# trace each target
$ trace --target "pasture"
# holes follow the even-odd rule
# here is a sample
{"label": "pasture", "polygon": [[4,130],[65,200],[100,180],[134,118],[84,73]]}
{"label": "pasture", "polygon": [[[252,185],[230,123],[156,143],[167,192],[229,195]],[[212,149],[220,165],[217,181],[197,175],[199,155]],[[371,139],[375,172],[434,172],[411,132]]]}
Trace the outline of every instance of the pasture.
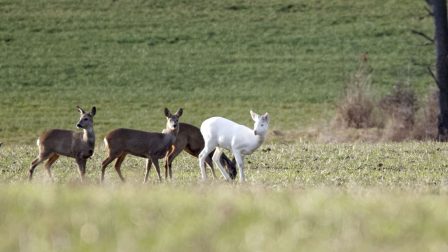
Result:
{"label": "pasture", "polygon": [[1,141],[34,144],[36,135],[49,127],[66,128],[74,125],[75,105],[98,107],[96,134],[102,138],[108,130],[118,127],[128,127],[158,131],[163,129],[163,107],[186,109],[183,121],[197,125],[210,116],[221,115],[233,120],[250,123],[249,108],[261,114],[267,111],[273,116],[272,130],[300,130],[324,123],[333,115],[335,103],[342,93],[343,87],[357,67],[360,55],[367,52],[372,70],[372,86],[380,93],[388,92],[396,82],[408,82],[423,96],[433,83],[425,68],[434,58],[432,46],[422,46],[426,41],[410,32],[412,28],[432,35],[433,24],[430,17],[425,17],[424,1],[345,1],[283,1],[279,0],[243,1],[111,1],[101,0],[76,2],[43,0],[31,1],[14,1],[0,0],[0,86],[0,119]]}
{"label": "pasture", "polygon": [[435,143],[368,144],[318,144],[302,142],[294,144],[267,144],[246,159],[247,184],[225,183],[222,179],[201,183],[197,159],[187,155],[180,155],[173,163],[174,180],[159,184],[154,168],[151,172],[148,184],[143,184],[144,159],[130,157],[123,163],[122,170],[128,183],[122,184],[112,166],[108,168],[104,185],[99,185],[100,164],[104,155],[102,147],[88,162],[87,185],[80,184],[76,165],[72,159],[62,158],[54,165],[53,172],[57,182],[51,184],[43,167],[37,167],[33,183],[26,183],[30,155],[36,152],[34,146],[8,146],[0,148],[1,164],[1,184],[0,251],[106,251],[153,250],[176,251],[180,248],[187,251],[228,251],[237,249],[243,251],[271,251],[276,248],[285,251],[378,251],[442,251],[447,248],[448,220],[446,213],[448,185],[447,181],[448,149],[445,144]]}
{"label": "pasture", "polygon": [[[302,140],[300,132],[326,125],[333,115],[344,86],[357,66],[360,55],[367,53],[372,73],[372,88],[376,95],[387,93],[397,81],[408,83],[423,97],[433,82],[425,67],[433,62],[433,47],[422,45],[427,41],[411,33],[412,28],[432,35],[433,25],[424,8],[424,1],[365,0],[305,1],[262,0],[258,1],[184,1],[180,0],[148,1],[113,0],[71,1],[38,0],[34,1],[0,0],[0,141],[4,143],[0,148],[0,251],[274,251],[446,251],[448,247],[448,176],[448,146],[432,142],[325,144]],[[218,114],[251,127],[250,108],[259,113],[269,112],[271,120],[267,142],[245,160],[246,184],[224,182],[222,178],[201,182],[198,160],[183,152],[173,163],[174,180],[158,182],[153,166],[148,184],[143,184],[144,159],[128,156],[121,169],[128,183],[122,184],[112,165],[108,166],[104,184],[99,184],[101,164],[106,155],[102,140],[107,131],[121,127],[160,132],[165,125],[163,107],[185,109],[181,121],[198,125],[207,118]],[[33,182],[27,182],[29,164],[37,155],[36,138],[46,128],[60,128],[74,130],[78,117],[75,105],[98,108],[95,118],[96,147],[94,156],[87,161],[87,182],[81,185],[75,160],[62,157],[53,166],[54,183],[50,182],[43,166],[37,166]],[[279,137],[274,132],[293,132]]]}

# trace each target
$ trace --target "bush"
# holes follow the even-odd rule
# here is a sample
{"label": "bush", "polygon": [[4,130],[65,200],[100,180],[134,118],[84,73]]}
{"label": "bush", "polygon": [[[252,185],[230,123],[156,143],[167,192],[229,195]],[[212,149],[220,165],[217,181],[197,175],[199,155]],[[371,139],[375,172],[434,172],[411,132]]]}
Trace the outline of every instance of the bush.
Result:
{"label": "bush", "polygon": [[373,96],[371,89],[371,70],[367,63],[367,57],[361,57],[361,63],[356,71],[351,77],[344,90],[344,95],[337,107],[335,118],[332,122],[328,132],[320,133],[320,139],[326,142],[363,142],[416,140],[436,140],[438,135],[437,124],[439,111],[438,96],[438,88],[431,88],[425,101],[420,108],[417,95],[410,85],[405,83],[397,83],[394,87],[390,94],[383,97],[379,102],[375,102]]}
{"label": "bush", "polygon": [[337,108],[337,114],[335,120],[336,126],[339,126],[353,128],[368,128],[376,125],[373,115],[374,105],[370,88],[371,82],[371,71],[367,63],[367,60],[361,62],[356,72],[352,76],[350,80],[346,86],[344,96]]}
{"label": "bush", "polygon": [[411,137],[415,122],[415,116],[418,109],[418,100],[415,91],[408,85],[401,83],[399,83],[394,86],[393,92],[380,100],[379,105],[380,108],[385,114],[386,123],[383,135],[383,140],[398,141],[402,141]]}
{"label": "bush", "polygon": [[438,127],[437,127],[439,111],[439,92],[437,88],[431,88],[427,95],[426,102],[424,103],[421,111],[414,127],[414,131],[412,133],[414,139],[421,140],[436,140],[438,135]]}

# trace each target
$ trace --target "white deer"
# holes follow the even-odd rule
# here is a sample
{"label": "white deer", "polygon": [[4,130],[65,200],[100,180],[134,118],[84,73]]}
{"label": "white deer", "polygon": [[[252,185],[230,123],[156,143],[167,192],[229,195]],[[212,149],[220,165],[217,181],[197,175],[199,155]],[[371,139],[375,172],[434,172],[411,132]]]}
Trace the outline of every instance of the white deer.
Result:
{"label": "white deer", "polygon": [[219,161],[224,149],[230,150],[234,155],[239,171],[240,182],[245,182],[244,169],[244,156],[252,154],[265,140],[265,136],[268,130],[269,122],[269,117],[268,112],[261,116],[250,110],[250,113],[254,122],[254,128],[252,129],[224,118],[220,117],[213,117],[208,119],[203,122],[200,129],[204,139],[205,145],[203,150],[199,155],[199,164],[201,171],[202,179],[206,181],[207,177],[205,170],[205,160],[211,151],[215,150],[212,159],[216,164],[227,181],[231,179]]}

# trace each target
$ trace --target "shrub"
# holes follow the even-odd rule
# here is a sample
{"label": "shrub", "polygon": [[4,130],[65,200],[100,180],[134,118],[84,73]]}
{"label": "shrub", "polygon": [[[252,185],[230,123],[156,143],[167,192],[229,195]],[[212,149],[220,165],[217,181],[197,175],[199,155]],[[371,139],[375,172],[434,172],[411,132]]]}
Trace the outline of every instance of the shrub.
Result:
{"label": "shrub", "polygon": [[380,109],[385,113],[386,123],[383,136],[384,140],[397,141],[401,141],[412,137],[412,133],[414,126],[416,113],[418,109],[418,100],[415,91],[408,85],[401,83],[397,83],[391,93],[380,100],[379,105]]}
{"label": "shrub", "polygon": [[436,140],[438,133],[438,129],[437,125],[439,112],[439,92],[437,88],[431,88],[427,96],[426,101],[423,105],[417,120],[415,124],[414,129],[412,133],[414,139],[421,140]]}
{"label": "shrub", "polygon": [[371,70],[366,61],[361,61],[361,62],[357,70],[352,76],[345,88],[344,97],[337,107],[337,113],[334,122],[335,126],[339,126],[353,128],[368,128],[376,125],[373,115],[374,105],[370,88],[371,84]]}

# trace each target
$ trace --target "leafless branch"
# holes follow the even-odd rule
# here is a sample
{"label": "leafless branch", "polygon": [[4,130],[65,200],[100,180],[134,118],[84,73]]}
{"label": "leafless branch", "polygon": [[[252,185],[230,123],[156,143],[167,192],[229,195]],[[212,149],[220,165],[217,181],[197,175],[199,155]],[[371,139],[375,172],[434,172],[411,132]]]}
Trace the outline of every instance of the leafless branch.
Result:
{"label": "leafless branch", "polygon": [[433,16],[433,13],[431,9],[426,6],[425,9],[427,12],[428,16]]}
{"label": "leafless branch", "polygon": [[433,17],[434,15],[432,9],[427,6],[425,7],[424,8],[426,12],[426,14],[424,15],[418,16],[418,20],[422,20],[427,18],[429,17]]}
{"label": "leafless branch", "polygon": [[411,32],[413,34],[421,36],[432,43],[432,44],[434,43],[434,39],[425,34],[425,33],[415,30],[412,29]]}
{"label": "leafless branch", "polygon": [[436,83],[438,87],[439,85],[439,83],[436,76],[429,65],[428,67],[427,65],[427,69],[430,74]]}

